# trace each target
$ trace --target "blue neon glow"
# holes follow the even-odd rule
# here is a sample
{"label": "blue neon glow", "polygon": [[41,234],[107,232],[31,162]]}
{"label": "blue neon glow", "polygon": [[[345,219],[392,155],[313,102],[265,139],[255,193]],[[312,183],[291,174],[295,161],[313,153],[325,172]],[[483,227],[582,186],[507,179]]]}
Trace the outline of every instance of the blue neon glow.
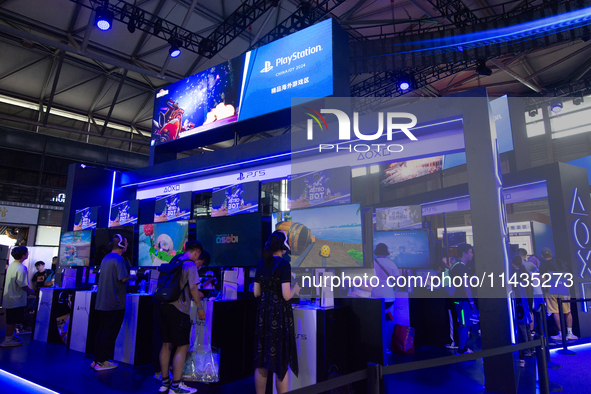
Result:
{"label": "blue neon glow", "polygon": [[591,251],[587,251],[587,255],[586,258],[582,256],[581,251],[582,250],[578,250],[577,253],[580,259],[583,264],[583,267],[581,271],[580,276],[583,280],[584,278],[584,273],[586,268],[589,272],[591,275],[591,268],[589,268],[587,267],[587,263],[591,257]]}
{"label": "blue neon glow", "polygon": [[[581,344],[572,346],[568,346],[569,350],[573,350],[577,349],[581,350],[591,348],[591,343],[587,343],[585,344]],[[550,349],[550,352],[558,352],[556,351],[563,349],[561,348],[556,348],[554,349]],[[585,302],[584,304],[586,304]]]}
{"label": "blue neon glow", "polygon": [[[576,186],[573,193],[573,197],[571,207],[571,211],[570,213],[574,215],[584,216],[588,216],[588,215],[580,197],[578,195],[578,189]],[[579,208],[581,212],[575,212],[575,204],[577,203],[579,204]]]}
{"label": "blue neon glow", "polygon": [[58,392],[54,391],[42,386],[25,379],[17,375],[15,375],[4,370],[0,369],[0,375],[4,376],[7,379],[13,380],[18,382],[24,386],[42,393],[45,394],[59,394]]}
{"label": "blue neon glow", "polygon": [[109,30],[111,27],[111,23],[108,21],[104,19],[101,19],[96,22],[96,25],[100,30],[105,31]]}
{"label": "blue neon glow", "polygon": [[540,181],[536,181],[522,184],[511,186],[504,187],[504,190],[509,190],[526,186],[538,184],[545,184],[546,182],[546,180],[542,180]]}
{"label": "blue neon glow", "polygon": [[114,170],[113,174],[112,187],[111,192],[110,205],[109,204],[110,208],[113,204],[114,193],[116,180],[116,173]]}
{"label": "blue neon glow", "polygon": [[176,58],[181,55],[181,50],[177,48],[175,49],[170,51],[170,57],[175,58]]}
{"label": "blue neon glow", "polygon": [[410,84],[407,82],[402,82],[399,86],[401,90],[408,90],[410,88]]}
{"label": "blue neon glow", "polygon": [[[227,164],[206,169],[198,170],[180,174],[158,178],[151,180],[123,185],[122,187],[130,187],[150,184],[157,183],[161,181],[167,181],[172,179],[183,178],[187,177],[191,175],[200,174],[220,169],[247,164],[255,163],[272,159],[309,152],[316,151],[318,147],[309,148],[293,152],[289,152],[265,157]],[[463,118],[456,118],[450,120],[423,125],[412,128],[414,130],[451,123],[459,121],[463,121]],[[336,145],[346,144],[361,141],[361,139],[356,139],[333,144]],[[401,131],[395,131],[393,134],[404,133]]]}
{"label": "blue neon glow", "polygon": [[401,43],[392,46],[411,45],[423,46],[423,48],[402,52],[398,51],[380,56],[389,56],[393,54],[400,54],[426,51],[441,50],[441,52],[448,52],[457,50],[459,45],[464,49],[504,43],[512,41],[518,42],[534,38],[548,35],[587,25],[591,23],[591,7],[562,14],[517,25],[496,29],[444,38]]}
{"label": "blue neon glow", "polygon": [[[575,240],[577,244],[581,249],[585,249],[588,247],[584,246],[589,244],[590,237],[589,230],[587,226],[583,221],[582,223],[580,218],[579,218],[575,220],[573,227],[573,233]],[[583,225],[586,232],[586,240],[584,244],[584,245],[580,243],[577,233],[577,226],[580,221]]]}

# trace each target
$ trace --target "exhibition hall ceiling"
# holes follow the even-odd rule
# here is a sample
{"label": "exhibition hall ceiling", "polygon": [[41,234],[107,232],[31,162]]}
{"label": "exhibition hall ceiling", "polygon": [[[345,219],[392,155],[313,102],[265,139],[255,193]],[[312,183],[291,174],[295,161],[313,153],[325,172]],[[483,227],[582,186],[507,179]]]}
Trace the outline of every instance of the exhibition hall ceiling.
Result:
{"label": "exhibition hall ceiling", "polygon": [[[349,36],[352,55],[351,70],[351,89],[354,96],[397,96],[396,76],[403,72],[413,75],[422,81],[417,88],[405,94],[409,96],[438,97],[486,85],[490,96],[509,94],[524,96],[540,94],[585,79],[591,67],[589,35],[563,33],[558,39],[534,37],[512,47],[510,51],[480,51],[480,57],[493,74],[489,76],[477,75],[474,51],[465,52],[459,47],[444,59],[429,52],[418,65],[385,70],[370,58],[390,56],[391,46],[376,54],[376,44],[398,39],[408,41],[424,32],[447,30],[470,32],[475,28],[533,12],[538,7],[552,2],[554,12],[569,2],[477,0],[351,0],[344,1],[252,0],[164,0],[110,1],[108,7],[116,12],[111,29],[103,32],[95,25],[96,9],[107,4],[103,0],[0,0],[0,124],[141,153],[148,154],[152,121],[154,90],[235,57],[247,51],[328,18],[336,19]],[[243,138],[240,143],[268,137],[287,130],[276,131]],[[171,43],[181,45],[181,55],[175,58],[169,57]],[[206,147],[216,149],[230,146],[233,141]],[[370,54],[358,54],[358,48],[374,48]],[[181,42],[169,40],[173,33]],[[585,0],[579,6],[591,6]],[[204,151],[198,148],[192,154]]]}

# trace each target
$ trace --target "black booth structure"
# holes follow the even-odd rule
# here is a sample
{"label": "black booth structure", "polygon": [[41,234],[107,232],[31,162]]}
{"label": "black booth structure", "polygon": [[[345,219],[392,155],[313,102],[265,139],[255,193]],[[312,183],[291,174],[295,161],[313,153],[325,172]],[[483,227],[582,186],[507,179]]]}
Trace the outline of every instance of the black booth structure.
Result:
{"label": "black booth structure", "polygon": [[[591,292],[591,242],[589,238],[591,199],[588,192],[587,174],[584,169],[560,163],[527,169],[522,158],[524,131],[523,104],[519,99],[511,99],[515,153],[508,158],[510,173],[502,173],[495,126],[485,89],[472,93],[472,97],[451,97],[408,104],[394,111],[415,114],[419,125],[428,125],[417,130],[418,141],[403,140],[404,136],[394,135],[394,142],[404,143],[404,150],[388,157],[372,157],[359,160],[359,153],[335,152],[316,156],[309,153],[294,153],[315,147],[319,143],[335,143],[336,135],[328,133],[320,134],[314,142],[306,141],[305,131],[297,131],[276,137],[177,160],[169,160],[173,155],[169,149],[183,149],[179,144],[153,150],[152,166],[138,170],[122,173],[76,165],[71,165],[68,181],[68,198],[64,212],[63,230],[72,229],[75,210],[83,206],[107,206],[128,200],[139,200],[139,225],[154,222],[154,199],[180,192],[201,192],[221,186],[255,180],[268,181],[288,179],[292,165],[316,160],[330,168],[339,167],[346,163],[352,167],[460,152],[465,152],[468,172],[466,183],[404,198],[384,197],[371,207],[419,204],[423,206],[440,207],[433,212],[444,213],[447,209],[441,203],[468,197],[475,247],[477,251],[476,272],[485,272],[496,277],[508,274],[509,255],[506,204],[510,190],[545,184],[551,218],[555,254],[570,263],[575,282],[570,295],[580,298]],[[364,367],[369,362],[385,363],[384,339],[378,322],[383,322],[383,302],[379,300],[338,299],[338,318],[353,322],[348,328],[334,327],[340,338],[351,345],[335,354],[324,354],[321,365],[336,355],[343,360],[340,373],[353,372]],[[478,291],[483,350],[500,347],[516,342],[510,291],[505,287],[486,284]],[[513,355],[508,354],[484,359],[485,389],[501,393],[515,393],[517,385]],[[417,343],[428,344],[430,340],[426,328],[430,317],[425,313],[429,298],[409,299],[410,324],[417,328]],[[585,305],[579,305],[574,313],[576,334],[591,337],[591,317]],[[222,346],[222,338],[240,335],[227,318],[220,315],[213,341]],[[248,375],[250,354],[245,344],[240,343],[244,359],[234,365],[242,369],[235,377]],[[371,231],[364,228],[365,269],[371,269]],[[108,209],[102,209],[99,214],[99,224],[108,222]],[[325,379],[327,371],[318,371],[316,382]],[[319,104],[331,109],[332,102],[327,99]],[[330,343],[330,337],[317,336],[317,340]],[[371,220],[369,211],[365,211],[364,223]],[[191,143],[198,144],[199,138],[192,138]]]}

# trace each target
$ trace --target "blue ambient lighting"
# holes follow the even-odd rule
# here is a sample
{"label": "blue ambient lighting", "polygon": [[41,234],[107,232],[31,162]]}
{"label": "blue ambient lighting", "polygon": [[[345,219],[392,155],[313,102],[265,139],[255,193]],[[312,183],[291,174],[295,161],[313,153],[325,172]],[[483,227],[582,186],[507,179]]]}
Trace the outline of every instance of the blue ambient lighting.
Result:
{"label": "blue ambient lighting", "polygon": [[96,11],[96,17],[95,21],[96,25],[100,30],[105,31],[109,30],[112,26],[113,18],[113,13],[106,8],[100,6]]}
{"label": "blue ambient lighting", "polygon": [[21,377],[0,369],[0,375],[4,377],[13,381],[16,381],[24,386],[42,393],[45,394],[59,394],[59,393],[37,384],[27,380]]}
{"label": "blue ambient lighting", "polygon": [[408,90],[410,88],[410,84],[407,82],[401,82],[399,86],[401,90]]}
{"label": "blue ambient lighting", "polygon": [[[425,51],[441,50],[441,52],[448,52],[458,50],[461,45],[463,50],[468,48],[472,48],[515,41],[519,42],[529,39],[540,37],[573,29],[573,28],[587,25],[591,23],[591,7],[583,9],[517,25],[475,33],[466,34],[457,36],[440,39],[433,39],[393,45],[394,46],[404,45],[407,46],[411,45],[422,46],[422,48],[402,52],[398,51],[380,56],[389,56],[395,54],[400,54]],[[437,46],[432,45],[440,43],[444,44]]]}
{"label": "blue ambient lighting", "polygon": [[[294,152],[290,152],[254,159],[248,160],[241,162],[231,163],[215,167],[178,174],[140,182],[122,185],[123,188],[151,184],[178,178],[184,178],[192,175],[201,174],[225,168],[229,168],[246,164],[250,164],[268,160],[271,159],[304,153],[317,150],[316,146],[311,148],[305,149]],[[463,118],[455,118],[457,119],[452,119],[441,122],[424,125],[411,128],[414,130],[451,123],[459,121],[463,121]],[[356,139],[334,144],[337,145],[346,144],[361,141],[361,139]],[[394,134],[403,133],[403,131],[397,131],[392,133]]]}
{"label": "blue ambient lighting", "polygon": [[175,58],[176,58],[181,55],[181,50],[178,48],[173,47],[172,49],[171,47],[169,54],[170,52],[170,57]]}
{"label": "blue ambient lighting", "polygon": [[111,191],[110,208],[113,204],[113,200],[115,187],[116,179],[116,173],[117,172],[113,171],[112,189]]}

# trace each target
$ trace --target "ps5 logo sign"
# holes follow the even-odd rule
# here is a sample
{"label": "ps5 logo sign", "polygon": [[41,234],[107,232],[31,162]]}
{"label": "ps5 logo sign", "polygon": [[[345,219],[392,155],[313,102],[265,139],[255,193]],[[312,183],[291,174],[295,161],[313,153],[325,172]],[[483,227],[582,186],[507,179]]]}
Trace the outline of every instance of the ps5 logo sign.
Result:
{"label": "ps5 logo sign", "polygon": [[263,176],[265,175],[265,170],[256,170],[254,171],[244,172],[243,174],[242,171],[237,179],[238,180],[243,180],[247,179],[252,178]]}
{"label": "ps5 logo sign", "polygon": [[269,61],[265,61],[265,66],[260,72],[262,73],[266,73],[272,70],[273,68],[273,67]]}
{"label": "ps5 logo sign", "polygon": [[164,188],[163,192],[166,193],[176,192],[180,191],[180,184],[176,185],[171,185]]}

